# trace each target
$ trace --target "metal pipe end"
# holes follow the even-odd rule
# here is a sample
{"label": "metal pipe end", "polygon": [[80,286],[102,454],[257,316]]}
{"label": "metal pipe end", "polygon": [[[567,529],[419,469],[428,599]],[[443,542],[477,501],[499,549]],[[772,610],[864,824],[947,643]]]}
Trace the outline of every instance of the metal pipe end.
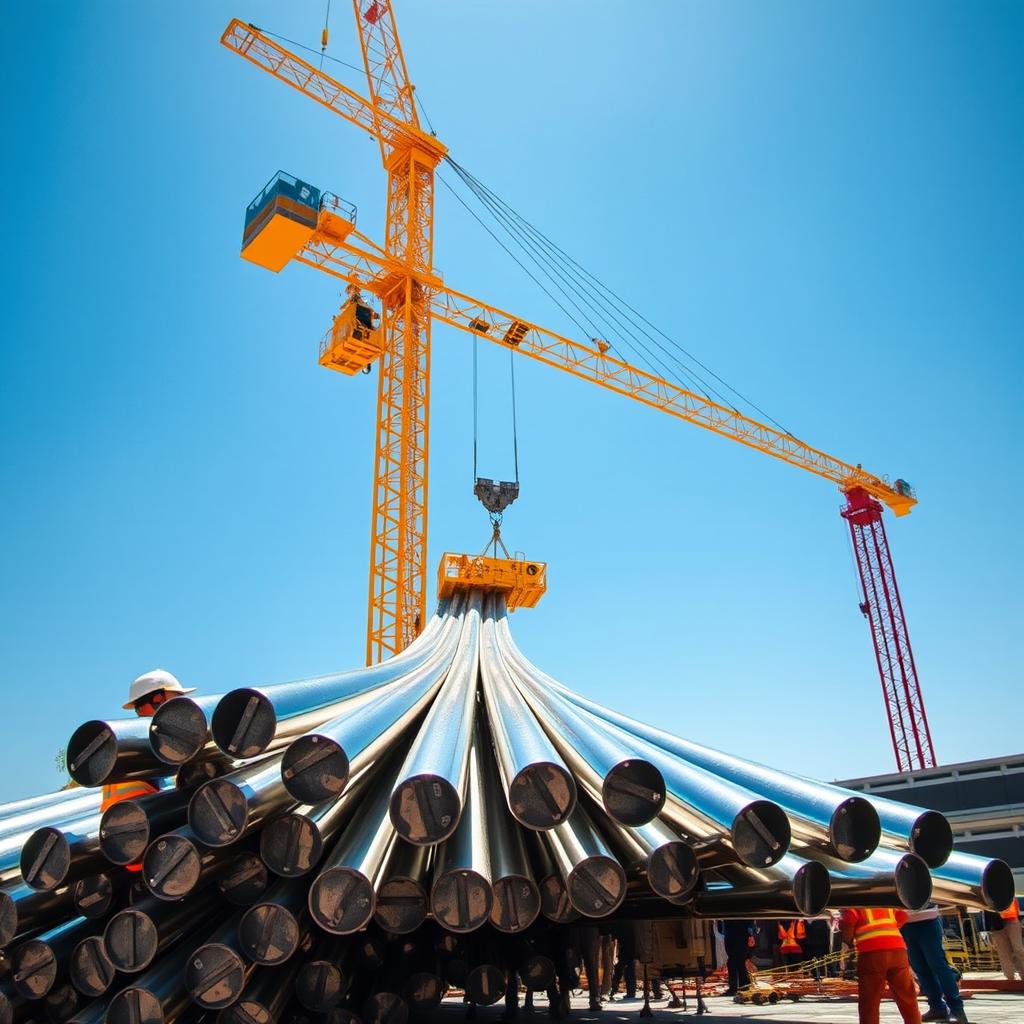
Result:
{"label": "metal pipe end", "polygon": [[236,906],[251,906],[262,898],[269,883],[269,877],[266,866],[260,858],[250,853],[243,853],[236,857],[225,874],[220,877],[217,884],[220,894],[230,903]]}
{"label": "metal pipe end", "polygon": [[181,765],[196,757],[205,745],[209,736],[209,727],[206,716],[194,700],[180,695],[158,706],[149,726],[149,738],[152,751],[158,759],[169,765]]}
{"label": "metal pipe end", "polygon": [[198,882],[202,871],[202,860],[194,843],[183,835],[171,833],[155,839],[144,853],[142,879],[148,891],[157,898],[170,901],[181,899],[192,891]]}
{"label": "metal pipe end", "polygon": [[654,850],[649,857],[647,869],[647,879],[652,890],[664,899],[675,902],[687,899],[696,887],[700,877],[697,855],[689,844],[680,840],[666,843]]}
{"label": "metal pipe end", "polygon": [[107,955],[102,937],[97,934],[84,939],[75,946],[69,958],[68,971],[73,985],[82,994],[91,998],[97,998],[106,993],[114,979],[116,968]]}
{"label": "metal pipe end", "polygon": [[428,900],[426,890],[416,879],[394,876],[385,881],[377,891],[374,919],[383,930],[396,934],[406,934],[412,932],[425,921],[428,911]]}
{"label": "metal pipe end", "polygon": [[664,804],[666,796],[665,784],[661,772],[649,762],[642,759],[635,758],[621,761],[608,772],[602,786],[602,802],[605,810],[613,819],[627,826],[639,826],[647,823],[657,816]]}
{"label": "metal pipe end", "polygon": [[302,965],[296,976],[294,984],[296,998],[303,1007],[314,1013],[325,1013],[338,1005],[344,996],[345,986],[345,978],[339,966],[326,960],[315,960]]}
{"label": "metal pipe end", "polygon": [[375,905],[375,895],[372,884],[361,872],[349,867],[332,867],[320,873],[311,885],[308,899],[310,911],[317,924],[326,931],[338,935],[350,934],[363,928],[373,916]]}
{"label": "metal pipe end", "polygon": [[493,898],[490,922],[497,930],[506,933],[517,933],[529,927],[540,914],[541,904],[540,892],[533,880],[523,875],[508,875],[497,880],[492,884]]}
{"label": "metal pipe end", "polygon": [[545,991],[551,987],[555,976],[555,969],[553,961],[547,956],[543,954],[531,954],[522,963],[519,970],[519,975],[525,987],[532,992]]}
{"label": "metal pipe end", "polygon": [[198,760],[188,762],[180,766],[175,776],[175,788],[181,790],[197,788],[204,783],[221,776],[231,770],[228,762],[213,760]]}
{"label": "metal pipe end", "polygon": [[17,905],[8,892],[0,889],[0,948],[6,947],[18,933],[18,918]]}
{"label": "metal pipe end", "polygon": [[411,1010],[415,1012],[421,1012],[436,1009],[441,1003],[444,993],[443,981],[437,974],[427,971],[418,971],[411,974],[403,990],[403,994]]}
{"label": "metal pipe end", "polygon": [[909,853],[902,856],[897,863],[894,874],[896,893],[903,906],[912,911],[923,909],[930,900],[932,893],[932,879],[926,862],[917,854]]}
{"label": "metal pipe end", "polygon": [[510,811],[517,821],[525,827],[538,831],[551,829],[563,823],[572,813],[576,805],[577,791],[573,777],[562,765],[551,762],[539,762],[525,766],[513,779],[509,787],[508,800]]}
{"label": "metal pipe end", "polygon": [[79,880],[74,884],[72,896],[75,909],[78,914],[91,920],[99,920],[106,916],[112,904],[114,895],[114,886],[112,880],[104,873]]}
{"label": "metal pipe end", "polygon": [[114,864],[123,865],[134,863],[142,857],[150,840],[150,827],[149,820],[144,810],[133,800],[125,800],[110,806],[101,816],[99,837],[100,847],[105,857]]}
{"label": "metal pipe end", "polygon": [[469,971],[466,979],[465,990],[467,999],[472,1003],[488,1006],[498,1002],[505,995],[507,980],[503,971],[494,964],[480,964]]}
{"label": "metal pipe end", "polygon": [[348,784],[350,768],[348,757],[337,742],[320,734],[308,734],[298,738],[289,745],[282,758],[281,769],[282,780],[289,794],[300,803],[315,804],[340,795]]}
{"label": "metal pipe end", "polygon": [[272,1016],[268,1008],[258,1001],[245,999],[241,1000],[221,1011],[217,1016],[216,1024],[271,1024]]}
{"label": "metal pipe end", "polygon": [[164,1024],[164,1016],[162,1006],[154,994],[144,988],[130,987],[119,991],[111,1000],[106,1013],[105,1024]]}
{"label": "metal pipe end", "polygon": [[84,787],[96,787],[105,783],[115,767],[117,756],[117,740],[106,721],[94,720],[84,723],[75,730],[67,745],[66,758],[69,773],[74,780]]}
{"label": "metal pipe end", "polygon": [[[240,955],[232,949],[222,944],[212,943],[200,947],[185,961],[184,984],[192,999],[202,1007],[208,1009],[222,1009],[236,1001],[241,993],[245,983],[247,973]],[[135,1024],[133,1020],[126,1019],[122,1024]]]}
{"label": "metal pipe end", "polygon": [[401,837],[416,845],[433,845],[446,839],[456,830],[462,811],[462,800],[458,791],[446,778],[430,774],[414,775],[399,782],[392,793],[389,810],[392,825]]}
{"label": "metal pipe end", "polygon": [[17,947],[12,954],[12,969],[10,977],[16,991],[26,999],[41,999],[49,992],[55,982],[58,970],[58,963],[50,945],[40,940],[28,940]]}
{"label": "metal pipe end", "polygon": [[734,819],[731,830],[733,844],[736,854],[744,864],[753,867],[763,867],[775,864],[788,852],[791,840],[791,824],[785,812],[777,803],[766,800],[755,800],[746,806]]}
{"label": "metal pipe end", "polygon": [[911,851],[921,857],[930,868],[939,868],[945,863],[953,849],[953,837],[952,830],[945,816],[935,811],[924,811],[915,821],[909,837],[909,844]]}
{"label": "metal pipe end", "polygon": [[225,778],[218,778],[203,784],[192,797],[188,806],[188,824],[199,840],[207,846],[220,847],[230,845],[242,836],[248,820],[248,801],[240,787]]}
{"label": "metal pipe end", "polygon": [[115,914],[108,923],[103,934],[103,945],[107,956],[117,969],[126,973],[136,973],[143,970],[151,963],[157,952],[159,940],[158,932],[151,918],[146,913],[129,907]]}
{"label": "metal pipe end", "polygon": [[541,912],[546,919],[557,924],[566,924],[575,920],[579,915],[572,906],[563,879],[556,872],[543,878],[539,885],[541,897]]}
{"label": "metal pipe end", "polygon": [[243,914],[238,927],[238,940],[244,954],[256,963],[266,966],[277,966],[288,960],[297,949],[300,937],[298,924],[294,915],[288,908],[275,903],[260,903],[251,907]]}
{"label": "metal pipe end", "polygon": [[596,855],[587,858],[574,867],[567,881],[568,896],[573,908],[586,917],[604,917],[616,910],[625,897],[626,885],[625,872],[616,859],[603,855]]}
{"label": "metal pipe end", "polygon": [[989,909],[998,912],[1008,909],[1015,898],[1015,881],[1012,870],[1004,860],[998,859],[991,859],[982,871],[981,894]]}
{"label": "metal pipe end", "polygon": [[812,917],[822,913],[830,900],[832,887],[830,874],[825,866],[816,861],[808,861],[797,869],[792,880],[793,899],[799,912],[804,917]]}
{"label": "metal pipe end", "polygon": [[227,693],[218,703],[210,719],[210,733],[218,748],[233,758],[242,759],[252,758],[264,752],[273,740],[277,726],[277,718],[272,702],[257,690],[250,688],[240,688]]}
{"label": "metal pipe end", "polygon": [[470,869],[456,869],[444,873],[435,880],[431,893],[431,909],[435,918],[447,929],[454,932],[468,932],[480,927],[488,920],[492,909],[493,897],[491,886],[487,880],[477,872]]}
{"label": "metal pipe end", "polygon": [[20,857],[20,868],[23,879],[29,886],[38,891],[50,891],[58,887],[67,876],[71,862],[70,845],[62,830],[52,827],[43,827],[33,832],[23,846]]}
{"label": "metal pipe end", "polygon": [[881,839],[881,826],[878,813],[873,804],[863,797],[853,796],[841,802],[831,816],[829,833],[833,854],[842,860],[853,863],[863,861],[875,851]]}
{"label": "metal pipe end", "polygon": [[362,1004],[362,1017],[365,1024],[407,1024],[409,1013],[407,1004],[398,994],[390,992],[381,992],[372,996]]}
{"label": "metal pipe end", "polygon": [[260,841],[260,856],[269,869],[276,874],[285,877],[298,877],[310,871],[320,859],[323,851],[323,841],[319,830],[311,820],[302,814],[288,813],[268,822],[262,830]]}

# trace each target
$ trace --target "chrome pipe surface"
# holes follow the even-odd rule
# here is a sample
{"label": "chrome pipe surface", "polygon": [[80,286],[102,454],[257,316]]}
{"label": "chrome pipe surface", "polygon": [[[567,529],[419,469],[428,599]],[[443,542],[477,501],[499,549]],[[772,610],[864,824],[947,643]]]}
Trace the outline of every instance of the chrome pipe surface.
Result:
{"label": "chrome pipe surface", "polygon": [[85,790],[77,787],[73,792],[80,794],[74,798],[62,801],[56,804],[37,806],[0,819],[0,839],[18,833],[29,833],[42,826],[51,825],[59,827],[63,823],[98,813],[102,794],[96,790]]}
{"label": "chrome pipe surface", "polygon": [[262,967],[253,972],[237,1001],[219,1012],[215,1024],[276,1024],[293,994],[293,988],[300,965],[297,961],[278,968]]}
{"label": "chrome pipe surface", "polygon": [[[21,862],[24,845],[40,830],[37,826],[18,833],[12,833],[0,839],[0,885],[21,882],[23,878],[21,872]],[[58,829],[66,828],[76,831],[87,829],[90,823],[98,820],[98,804],[95,810],[83,812],[68,818],[55,814],[48,823]]]}
{"label": "chrome pipe surface", "polygon": [[495,622],[505,617],[504,598],[497,595],[488,595],[481,629],[480,662],[481,687],[504,791],[510,811],[519,823],[530,829],[541,830],[552,828],[566,820],[574,808],[577,797],[576,785],[571,772],[512,679],[499,650]]}
{"label": "chrome pipe surface", "polygon": [[690,764],[751,790],[779,804],[790,817],[793,835],[801,844],[851,862],[863,860],[878,846],[882,833],[877,810],[870,800],[849,790],[787,773],[686,740],[613,711],[560,685],[559,692],[574,704],[685,761]]}
{"label": "chrome pipe surface", "polygon": [[46,806],[56,806],[67,801],[78,799],[83,793],[88,792],[84,788],[76,785],[70,788],[0,804],[0,821],[9,817]]}
{"label": "chrome pipe surface", "polygon": [[266,819],[283,810],[293,808],[297,802],[285,786],[281,777],[281,757],[272,757],[203,784],[192,796],[188,805],[188,824],[201,842],[210,847],[221,847],[235,843],[261,825]]}
{"label": "chrome pipe surface", "polygon": [[565,881],[552,853],[538,833],[526,836],[532,862],[535,866],[534,875],[537,880],[541,898],[541,913],[544,918],[555,924],[568,924],[578,919],[579,915],[570,902]]}
{"label": "chrome pipe surface", "polygon": [[19,879],[0,887],[0,948],[6,947],[19,935],[55,926],[74,909],[73,890],[71,885],[48,891],[37,891]]}
{"label": "chrome pipe surface", "polygon": [[305,885],[286,879],[280,879],[267,890],[263,899],[246,910],[241,917],[238,927],[238,946],[246,957],[264,966],[278,966],[291,958],[298,947],[302,931],[308,931],[307,889]]}
{"label": "chrome pipe surface", "polygon": [[429,910],[428,883],[431,862],[434,856],[433,848],[410,843],[396,836],[377,884],[374,914],[374,921],[384,930],[393,934],[405,934],[415,931],[426,919]]}
{"label": "chrome pipe surface", "polygon": [[86,997],[94,999],[104,995],[110,988],[116,976],[116,968],[107,956],[101,935],[90,935],[79,942],[73,949],[69,959],[68,972],[72,983],[76,990]]}
{"label": "chrome pipe surface", "polygon": [[1015,883],[1013,873],[1007,863],[1001,859],[987,858],[954,850],[940,867],[931,869],[933,888],[932,894],[935,899],[997,912],[1005,910],[1010,906],[1015,894]]}
{"label": "chrome pipe surface", "polygon": [[943,865],[953,849],[953,837],[952,830],[945,816],[938,812],[891,800],[872,793],[867,793],[863,796],[872,803],[878,813],[883,834],[883,842],[888,846],[901,845],[922,858],[930,868],[937,868]]}
{"label": "chrome pipe surface", "polygon": [[171,830],[184,818],[189,799],[189,793],[174,789],[116,802],[100,816],[100,850],[112,864],[123,865],[135,863],[141,859],[152,838]]}
{"label": "chrome pipe surface", "polygon": [[62,828],[44,827],[33,832],[26,841],[20,856],[20,870],[25,883],[38,890],[50,890],[93,874],[108,865],[99,843],[100,816],[98,814],[68,823]]}
{"label": "chrome pipe surface", "polygon": [[926,906],[932,895],[932,880],[927,866],[923,859],[913,853],[880,847],[866,860],[857,864],[850,864],[822,856],[816,858],[829,870],[832,886],[830,907],[858,907],[887,906],[918,910]]}
{"label": "chrome pipe surface", "polygon": [[713,873],[729,885],[727,890],[712,886],[694,893],[694,908],[703,916],[713,916],[718,911],[731,915],[749,905],[749,912],[807,917],[818,916],[829,904],[832,893],[831,878],[825,865],[788,854],[776,864],[760,869],[742,868],[738,865],[724,865]]}
{"label": "chrome pipe surface", "polygon": [[448,671],[418,730],[402,767],[390,801],[390,819],[397,833],[405,840],[419,845],[432,845],[447,839],[458,825],[467,782],[471,735],[477,703],[476,695],[480,664],[480,624],[482,601],[480,592],[473,592],[467,604],[462,631]]}
{"label": "chrome pipe surface", "polygon": [[153,754],[149,741],[149,722],[145,717],[119,720],[92,720],[84,723],[72,734],[67,746],[66,757],[69,774],[79,784],[86,787],[97,787],[109,782],[162,777],[169,774],[168,767]]}
{"label": "chrome pipe surface", "polygon": [[439,639],[423,662],[402,677],[381,696],[322,725],[317,731],[308,733],[295,740],[287,747],[282,762],[282,780],[298,802],[315,803],[341,795],[350,778],[395,745],[429,705],[443,682],[455,653],[465,620],[460,604],[460,614],[451,616],[445,623]]}
{"label": "chrome pipe surface", "polygon": [[628,873],[636,873],[644,877],[654,893],[671,902],[685,902],[697,887],[700,877],[698,858],[691,844],[682,839],[658,818],[644,825],[631,828],[606,819],[602,824],[603,835]]}
{"label": "chrome pipe surface", "polygon": [[[66,1024],[103,1024],[107,1014],[108,1000],[98,998],[84,1006],[80,1007]],[[140,1020],[139,1024],[149,1024]]]}
{"label": "chrome pipe surface", "polygon": [[12,952],[10,980],[18,994],[29,1000],[42,999],[53,987],[55,982],[66,975],[69,958],[77,943],[96,930],[95,923],[84,918],[75,918],[18,945]]}
{"label": "chrome pipe surface", "polygon": [[400,654],[379,664],[356,670],[259,688],[239,688],[225,695],[218,704],[211,718],[211,732],[217,747],[231,756],[249,758],[268,750],[291,738],[310,731],[338,716],[337,705],[376,690],[419,668],[432,657],[435,644],[451,623],[455,606],[446,606],[433,617],[418,638]]}
{"label": "chrome pipe surface", "polygon": [[435,918],[447,929],[454,932],[468,932],[480,927],[487,921],[493,906],[491,851],[495,839],[488,834],[482,758],[492,756],[485,746],[479,721],[474,726],[470,743],[469,769],[462,815],[454,834],[437,848],[430,899],[431,910]]}

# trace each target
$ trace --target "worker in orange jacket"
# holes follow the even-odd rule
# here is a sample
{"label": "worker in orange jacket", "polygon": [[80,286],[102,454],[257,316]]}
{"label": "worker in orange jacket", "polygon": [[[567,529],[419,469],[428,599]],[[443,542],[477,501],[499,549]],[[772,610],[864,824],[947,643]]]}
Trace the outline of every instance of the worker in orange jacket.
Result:
{"label": "worker in orange jacket", "polygon": [[[195,688],[184,688],[171,673],[158,669],[137,677],[131,684],[128,701],[122,707],[127,710],[134,710],[139,717],[152,717],[159,706],[174,697],[193,692]],[[118,802],[158,792],[158,787],[144,780],[132,780],[123,782],[105,784],[102,789],[101,813]],[[140,862],[126,865],[127,870],[135,872],[140,871],[142,866]]]}
{"label": "worker in orange jacket", "polygon": [[858,1012],[860,1024],[879,1024],[880,1003],[887,985],[896,1003],[905,1024],[922,1024],[916,989],[900,927],[906,920],[906,912],[883,908],[851,909],[844,911],[839,921],[844,941],[855,946],[857,954],[858,992]]}
{"label": "worker in orange jacket", "polygon": [[1019,903],[1015,897],[1009,908],[994,915],[987,912],[986,919],[995,916],[999,920],[988,931],[999,958],[1001,967],[1007,980],[1013,981],[1015,973],[1024,982],[1024,944],[1022,944],[1022,934]]}
{"label": "worker in orange jacket", "polygon": [[803,949],[801,944],[806,936],[806,928],[803,919],[793,919],[786,921],[780,921],[777,927],[779,942],[779,950],[783,963],[787,966],[797,965],[803,961]]}

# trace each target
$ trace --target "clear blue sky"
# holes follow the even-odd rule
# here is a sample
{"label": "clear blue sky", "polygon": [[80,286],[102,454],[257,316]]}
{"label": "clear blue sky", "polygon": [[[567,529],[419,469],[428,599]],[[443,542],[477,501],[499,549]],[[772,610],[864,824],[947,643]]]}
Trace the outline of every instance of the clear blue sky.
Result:
{"label": "clear blue sky", "polygon": [[[435,127],[455,157],[668,332],[811,444],[915,484],[922,503],[908,519],[887,523],[938,754],[946,762],[1021,750],[1021,389],[1024,333],[1024,7],[1018,3],[620,2],[609,0],[399,3],[398,12],[412,76]],[[161,665],[208,693],[360,665],[363,651],[375,377],[342,378],[316,366],[317,343],[338,303],[334,283],[301,266],[273,276],[238,259],[243,207],[279,167],[355,201],[362,229],[381,237],[384,181],[373,142],[217,45],[232,14],[317,46],[324,2],[103,2],[9,4],[6,21],[0,403],[0,745],[0,800],[55,784],[54,754],[82,719],[116,713],[134,674]],[[506,517],[507,542],[550,564],[550,594],[512,622],[521,647],[545,670],[596,699],[719,747],[827,778],[890,771],[894,763],[836,490],[829,484],[540,366],[519,366],[522,497]],[[471,495],[471,341],[453,330],[435,330],[430,553],[481,548],[490,527]],[[440,188],[435,261],[451,284],[557,328],[578,333]],[[481,351],[486,407],[481,472],[510,473],[505,355]],[[331,53],[358,59],[350,5],[334,3]]]}

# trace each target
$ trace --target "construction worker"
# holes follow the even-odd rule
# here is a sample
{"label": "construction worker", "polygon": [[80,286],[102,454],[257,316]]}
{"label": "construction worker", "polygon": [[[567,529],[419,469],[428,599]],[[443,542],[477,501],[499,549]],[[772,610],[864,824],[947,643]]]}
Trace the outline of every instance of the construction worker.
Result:
{"label": "construction worker", "polygon": [[787,966],[794,966],[800,964],[803,959],[803,949],[801,943],[806,937],[806,928],[802,919],[792,919],[787,921],[781,921],[778,925],[779,950],[783,963]]}
{"label": "construction worker", "polygon": [[956,973],[947,960],[943,942],[943,935],[938,906],[932,902],[924,910],[906,913],[906,920],[900,930],[906,944],[909,962],[923,995],[928,1001],[929,1009],[922,1017],[922,1021],[966,1020],[963,1000],[960,995]]}
{"label": "construction worker", "polygon": [[[130,686],[129,699],[122,707],[127,710],[134,710],[137,715],[144,718],[152,717],[159,706],[174,697],[193,692],[195,688],[184,688],[172,674],[159,668],[137,677]],[[123,782],[111,783],[103,785],[100,811],[104,812],[115,803],[157,792],[158,787],[144,780],[131,780]],[[141,863],[125,865],[129,871],[141,871]]]}
{"label": "construction worker", "polygon": [[880,1003],[887,984],[905,1024],[921,1024],[921,1016],[917,1001],[917,993],[900,927],[906,920],[906,912],[883,908],[848,909],[844,911],[839,922],[844,940],[856,948],[857,958],[859,1024],[879,1024]]}
{"label": "construction worker", "polygon": [[1007,980],[1013,981],[1015,973],[1024,981],[1024,948],[1022,944],[1019,902],[1015,898],[1008,909],[998,913],[986,912],[985,917],[991,940],[996,949],[1003,972]]}

